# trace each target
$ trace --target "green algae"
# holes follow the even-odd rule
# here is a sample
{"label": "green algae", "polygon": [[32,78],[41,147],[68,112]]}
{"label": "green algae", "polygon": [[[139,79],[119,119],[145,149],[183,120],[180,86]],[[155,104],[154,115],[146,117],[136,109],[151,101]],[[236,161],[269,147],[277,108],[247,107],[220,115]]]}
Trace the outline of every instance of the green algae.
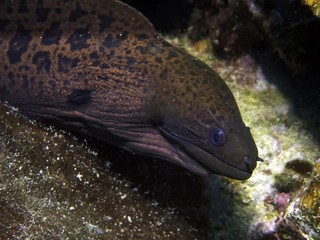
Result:
{"label": "green algae", "polygon": [[300,204],[302,213],[303,213],[305,219],[307,219],[313,227],[313,229],[317,229],[318,235],[320,235],[320,201],[319,203],[320,195],[320,164],[319,162],[315,165],[314,172],[313,177],[312,177],[309,185],[304,191],[301,197]]}
{"label": "green algae", "polygon": [[294,172],[292,171],[287,171],[285,170],[280,174],[275,175],[275,188],[276,188],[278,192],[283,192],[287,193],[292,192],[299,190],[302,186],[304,182],[302,177]]}

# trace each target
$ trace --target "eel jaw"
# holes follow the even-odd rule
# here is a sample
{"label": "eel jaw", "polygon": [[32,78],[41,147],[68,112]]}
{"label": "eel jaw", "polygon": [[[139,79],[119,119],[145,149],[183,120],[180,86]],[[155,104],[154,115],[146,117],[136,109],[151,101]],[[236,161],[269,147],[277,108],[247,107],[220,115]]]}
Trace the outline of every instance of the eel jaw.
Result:
{"label": "eel jaw", "polygon": [[[197,147],[196,150],[196,154],[192,155],[202,156],[200,158],[196,158],[191,156],[184,149],[184,154],[185,158],[184,161],[185,165],[184,167],[193,172],[207,175],[216,174],[220,175],[239,180],[246,180],[251,177],[253,169],[255,168],[255,165],[246,170],[243,169],[226,162],[218,157],[213,155],[202,149]],[[190,150],[190,145],[189,148]]]}
{"label": "eel jaw", "polygon": [[240,161],[236,161],[237,165],[227,161],[217,154],[212,153],[200,146],[201,142],[199,142],[196,144],[183,136],[176,131],[174,131],[169,128],[160,128],[160,132],[163,137],[170,146],[171,144],[171,158],[165,158],[169,161],[179,165],[187,169],[192,172],[203,175],[216,174],[239,180],[245,180],[249,178],[252,174],[252,172],[256,166],[257,159],[255,157],[249,156],[244,155]]}

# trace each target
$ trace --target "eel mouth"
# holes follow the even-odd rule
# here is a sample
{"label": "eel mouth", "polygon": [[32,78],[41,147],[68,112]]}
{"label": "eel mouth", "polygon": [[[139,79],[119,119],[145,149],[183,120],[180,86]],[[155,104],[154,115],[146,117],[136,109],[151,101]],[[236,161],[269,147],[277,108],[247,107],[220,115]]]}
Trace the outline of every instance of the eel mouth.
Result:
{"label": "eel mouth", "polygon": [[[185,154],[187,154],[190,160],[195,162],[206,171],[208,175],[215,174],[222,175],[231,178],[239,180],[245,180],[251,177],[251,176],[256,164],[252,167],[244,169],[233,164],[223,159],[215,154],[211,154],[206,150],[202,148],[195,145],[191,144],[186,141],[182,145],[184,149]],[[244,155],[244,160],[246,157]]]}
{"label": "eel mouth", "polygon": [[177,147],[176,149],[177,153],[180,157],[183,162],[184,167],[193,172],[207,175],[212,174],[216,174],[221,175],[235,179],[241,180],[245,180],[251,177],[252,173],[255,168],[258,157],[254,158],[247,156],[242,156],[242,160],[238,162],[241,162],[241,166],[236,165],[216,154],[211,153],[203,147],[180,135],[173,131],[164,130],[165,135],[170,136],[171,140],[175,141]]}

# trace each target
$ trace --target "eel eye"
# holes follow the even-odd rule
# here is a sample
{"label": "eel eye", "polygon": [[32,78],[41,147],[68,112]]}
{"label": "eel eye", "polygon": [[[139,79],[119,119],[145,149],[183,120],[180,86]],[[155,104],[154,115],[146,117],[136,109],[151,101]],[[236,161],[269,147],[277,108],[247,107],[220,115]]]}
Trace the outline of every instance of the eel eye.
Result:
{"label": "eel eye", "polygon": [[210,136],[211,143],[216,146],[220,147],[220,146],[224,145],[224,144],[226,141],[226,136],[223,130],[224,129],[219,128],[215,128],[212,132]]}

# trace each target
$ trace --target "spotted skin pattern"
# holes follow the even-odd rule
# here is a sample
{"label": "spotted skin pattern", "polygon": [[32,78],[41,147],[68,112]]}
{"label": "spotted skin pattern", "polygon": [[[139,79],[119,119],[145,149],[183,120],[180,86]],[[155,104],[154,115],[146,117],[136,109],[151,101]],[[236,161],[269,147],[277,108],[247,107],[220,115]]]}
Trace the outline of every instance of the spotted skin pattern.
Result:
{"label": "spotted skin pattern", "polygon": [[[161,38],[146,18],[133,8],[116,0],[89,1],[83,0],[27,0],[1,0],[0,19],[0,100],[19,108],[21,113],[32,119],[38,119],[121,147],[131,151],[169,161],[199,174],[215,173],[238,179],[245,179],[249,178],[259,159],[256,147],[249,130],[244,124],[233,96],[226,84],[214,70],[185,52],[171,45]],[[218,144],[214,141],[223,141]]]}

